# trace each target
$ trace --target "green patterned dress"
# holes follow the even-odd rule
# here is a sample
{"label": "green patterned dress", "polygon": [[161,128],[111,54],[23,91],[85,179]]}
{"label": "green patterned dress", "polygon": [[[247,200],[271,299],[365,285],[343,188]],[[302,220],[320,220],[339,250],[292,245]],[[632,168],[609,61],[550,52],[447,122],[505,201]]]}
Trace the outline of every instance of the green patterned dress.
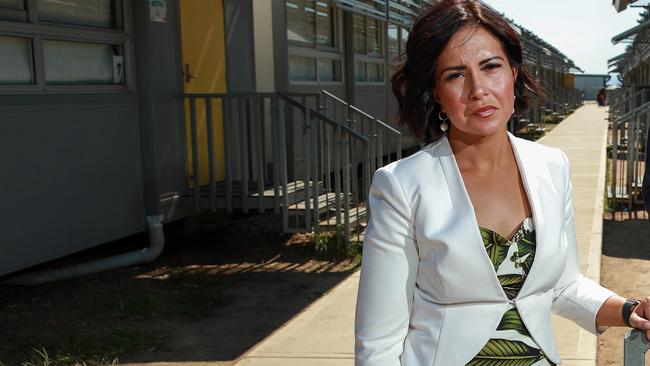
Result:
{"label": "green patterned dress", "polygon": [[[493,265],[499,281],[504,291],[509,299],[514,299],[521,288],[532,266],[536,248],[534,223],[532,217],[528,217],[523,221],[511,240],[505,238],[490,229],[479,227],[485,248]],[[467,365],[476,366],[543,366],[556,365],[547,359],[526,328],[515,305],[510,304],[491,338],[483,348]]]}

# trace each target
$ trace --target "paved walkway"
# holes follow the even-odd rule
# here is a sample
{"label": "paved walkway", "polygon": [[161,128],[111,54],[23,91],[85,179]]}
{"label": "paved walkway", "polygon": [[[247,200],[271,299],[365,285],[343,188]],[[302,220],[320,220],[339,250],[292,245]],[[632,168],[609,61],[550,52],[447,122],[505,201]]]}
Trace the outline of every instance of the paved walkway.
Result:
{"label": "paved walkway", "polygon": [[[298,365],[305,366],[346,366],[354,364],[354,313],[359,274],[356,272],[261,342],[238,361],[237,366],[277,365],[290,366]],[[588,104],[578,110],[539,141],[546,145],[561,148],[568,156],[571,162],[574,191],[574,201],[575,219],[582,271],[592,279],[599,281],[602,234],[602,200],[604,191],[606,134],[607,130],[606,109],[599,108],[594,104]],[[569,321],[555,317],[553,324],[564,366],[594,366],[596,357],[596,337],[578,327]]]}

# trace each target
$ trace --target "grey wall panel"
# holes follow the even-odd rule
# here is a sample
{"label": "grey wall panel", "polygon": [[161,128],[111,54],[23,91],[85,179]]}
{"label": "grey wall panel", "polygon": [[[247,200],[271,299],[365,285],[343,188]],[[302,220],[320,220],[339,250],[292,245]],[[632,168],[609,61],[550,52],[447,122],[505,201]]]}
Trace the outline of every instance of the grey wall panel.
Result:
{"label": "grey wall panel", "polygon": [[[83,104],[61,101],[75,97],[51,97],[51,103],[5,104],[8,100],[1,101],[0,120],[0,164],[3,168],[3,183],[0,187],[0,194],[4,199],[5,210],[0,211],[0,275],[31,266],[135,233],[144,229],[143,220],[143,199],[140,140],[135,97],[121,96],[122,102],[104,102],[99,95],[93,103],[87,95]],[[30,97],[24,96],[22,101],[28,101]]]}
{"label": "grey wall panel", "polygon": [[251,0],[224,0],[225,24],[225,32],[227,67],[227,84],[229,92],[256,92],[255,73],[255,61],[253,31],[253,9]]}
{"label": "grey wall panel", "polygon": [[384,85],[355,85],[354,91],[355,95],[355,106],[377,118],[384,122],[388,121],[388,97],[393,97],[387,93],[389,93],[388,88]]}

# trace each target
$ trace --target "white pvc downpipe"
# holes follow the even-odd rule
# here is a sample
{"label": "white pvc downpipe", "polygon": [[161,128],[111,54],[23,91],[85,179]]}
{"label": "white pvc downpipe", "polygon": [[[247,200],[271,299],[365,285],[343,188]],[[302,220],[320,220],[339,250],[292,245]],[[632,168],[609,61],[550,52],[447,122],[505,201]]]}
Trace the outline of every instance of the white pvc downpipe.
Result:
{"label": "white pvc downpipe", "polygon": [[78,277],[90,274],[108,270],[152,261],[160,255],[164,247],[165,241],[162,220],[162,215],[145,216],[149,235],[149,247],[139,250],[78,264],[56,269],[28,273],[17,275],[0,283],[4,285],[29,286],[36,286],[51,282]]}

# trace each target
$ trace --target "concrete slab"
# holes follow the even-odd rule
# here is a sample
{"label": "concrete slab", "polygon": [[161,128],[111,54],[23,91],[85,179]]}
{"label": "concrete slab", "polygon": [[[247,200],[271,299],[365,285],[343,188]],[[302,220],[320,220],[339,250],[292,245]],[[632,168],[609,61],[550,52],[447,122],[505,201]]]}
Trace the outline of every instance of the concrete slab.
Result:
{"label": "concrete slab", "polygon": [[[581,269],[586,276],[598,282],[600,278],[600,262],[602,239],[603,194],[605,186],[605,158],[607,139],[607,109],[588,104],[579,109],[538,142],[546,145],[562,149],[570,160],[574,195],[574,211],[577,236],[578,250],[580,257]],[[565,360],[564,365],[596,366],[597,337],[582,329],[570,321],[554,316],[552,322],[561,356]]]}
{"label": "concrete slab", "polygon": [[[357,271],[239,359],[237,366],[277,365],[290,366],[346,366],[354,364],[354,312],[359,276]],[[607,131],[606,109],[587,104],[576,111],[540,141],[546,145],[561,148],[567,155],[571,163],[574,191],[575,220],[582,273],[599,282],[600,266],[600,252],[602,240],[602,200],[604,188],[606,135]],[[552,321],[562,358],[566,366],[596,366],[596,337],[564,319],[553,317]]]}

